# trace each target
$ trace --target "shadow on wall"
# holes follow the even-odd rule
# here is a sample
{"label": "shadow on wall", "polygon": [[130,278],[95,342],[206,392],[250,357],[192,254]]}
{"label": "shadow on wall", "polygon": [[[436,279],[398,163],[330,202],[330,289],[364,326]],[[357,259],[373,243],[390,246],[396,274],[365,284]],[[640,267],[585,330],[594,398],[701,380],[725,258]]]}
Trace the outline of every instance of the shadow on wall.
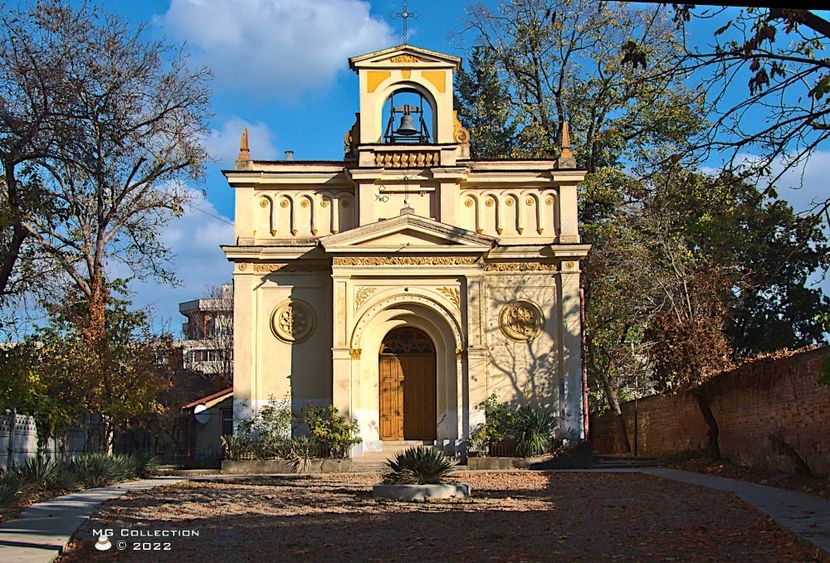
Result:
{"label": "shadow on wall", "polygon": [[[563,393],[564,378],[559,376],[560,370],[564,376],[564,364],[559,356],[560,323],[556,286],[535,285],[526,278],[517,284],[513,278],[509,278],[510,288],[491,287],[489,299],[493,302],[493,317],[488,328],[491,380],[497,378],[509,383],[512,396],[508,402],[511,406],[529,405],[541,408],[559,416],[559,400]],[[499,316],[505,305],[516,298],[523,299],[539,304],[543,317],[543,323],[537,334],[528,340],[508,338],[501,330]],[[498,400],[503,403],[507,397],[500,396],[497,389]],[[501,293],[493,293],[501,288]]]}

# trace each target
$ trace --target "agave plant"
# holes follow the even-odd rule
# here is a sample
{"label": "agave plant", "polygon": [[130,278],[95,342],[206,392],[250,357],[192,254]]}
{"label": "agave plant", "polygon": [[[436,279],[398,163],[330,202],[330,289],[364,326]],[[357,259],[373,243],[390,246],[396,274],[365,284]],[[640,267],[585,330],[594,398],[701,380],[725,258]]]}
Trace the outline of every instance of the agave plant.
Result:
{"label": "agave plant", "polygon": [[237,436],[231,435],[224,435],[220,437],[224,459],[233,460],[244,460],[253,459],[257,458],[256,445],[252,439],[246,435],[241,435]]}
{"label": "agave plant", "polygon": [[52,484],[58,472],[58,464],[52,460],[39,456],[28,459],[17,465],[14,470],[14,473],[20,482],[26,484],[47,486]]}
{"label": "agave plant", "polygon": [[154,472],[158,468],[159,462],[158,458],[147,452],[134,452],[126,455],[126,460],[130,468],[130,470],[135,476],[145,478]]}
{"label": "agave plant", "polygon": [[131,478],[135,476],[132,465],[128,456],[116,455],[111,456],[99,453],[91,453],[77,457],[70,462],[69,468],[79,476],[82,483],[88,488],[106,486],[115,482]]}
{"label": "agave plant", "polygon": [[386,464],[389,469],[384,478],[384,482],[388,484],[439,484],[445,481],[450,474],[456,470],[456,463],[439,450],[426,447],[412,447],[396,455],[394,459],[387,460]]}
{"label": "agave plant", "polygon": [[16,474],[7,472],[0,475],[0,505],[7,504],[20,492],[22,485],[21,481]]}
{"label": "agave plant", "polygon": [[526,457],[540,455],[546,452],[549,448],[553,423],[550,414],[543,410],[527,406],[519,407],[519,409],[514,428],[516,443],[516,450],[519,455]]}

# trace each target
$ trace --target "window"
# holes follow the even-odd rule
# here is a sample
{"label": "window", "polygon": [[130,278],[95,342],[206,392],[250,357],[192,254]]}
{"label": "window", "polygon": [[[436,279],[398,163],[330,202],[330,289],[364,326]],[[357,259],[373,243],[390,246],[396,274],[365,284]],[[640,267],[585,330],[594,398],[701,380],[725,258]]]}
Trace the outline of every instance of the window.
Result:
{"label": "window", "polygon": [[212,362],[221,361],[223,357],[222,350],[216,349],[209,349],[207,350],[195,350],[193,353],[193,362],[199,363],[200,362]]}

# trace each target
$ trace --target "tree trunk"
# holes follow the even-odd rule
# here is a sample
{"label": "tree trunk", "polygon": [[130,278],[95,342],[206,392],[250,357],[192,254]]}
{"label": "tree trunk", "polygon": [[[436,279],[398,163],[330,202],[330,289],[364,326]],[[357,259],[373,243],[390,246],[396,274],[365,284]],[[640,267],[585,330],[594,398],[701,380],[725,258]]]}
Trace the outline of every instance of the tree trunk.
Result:
{"label": "tree trunk", "polygon": [[622,413],[616,389],[614,389],[605,371],[599,369],[599,374],[606,397],[615,415],[615,420],[617,428],[617,432],[620,437],[620,445],[623,453],[631,453],[631,446],[627,434],[625,419]]}
{"label": "tree trunk", "polygon": [[707,447],[713,459],[721,459],[718,440],[719,434],[719,427],[716,419],[710,407],[708,398],[703,388],[699,386],[692,389],[691,392],[695,398],[701,413],[707,426]]}
{"label": "tree trunk", "polygon": [[12,237],[0,260],[0,296],[7,294],[9,282],[20,254],[20,250],[29,232],[22,226],[20,204],[17,189],[17,183],[14,173],[14,167],[9,164],[5,164],[4,169],[8,203],[12,221]]}
{"label": "tree trunk", "polygon": [[87,317],[84,329],[84,335],[89,343],[95,345],[96,349],[104,342],[106,335],[106,318],[107,290],[103,276],[100,272],[94,272],[91,277],[90,284],[90,294],[88,298],[87,311]]}

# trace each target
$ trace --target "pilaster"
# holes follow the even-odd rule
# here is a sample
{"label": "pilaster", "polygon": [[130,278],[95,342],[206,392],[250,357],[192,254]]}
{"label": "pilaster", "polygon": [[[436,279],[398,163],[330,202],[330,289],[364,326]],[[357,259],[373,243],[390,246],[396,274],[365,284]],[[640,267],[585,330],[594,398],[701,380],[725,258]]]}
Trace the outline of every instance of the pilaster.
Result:
{"label": "pilaster", "polygon": [[559,340],[560,373],[562,374],[560,386],[560,405],[559,422],[562,435],[571,440],[584,439],[584,431],[582,420],[584,406],[583,399],[581,332],[579,284],[580,275],[578,262],[570,261],[564,263],[563,268],[559,275],[558,298],[561,319]]}

